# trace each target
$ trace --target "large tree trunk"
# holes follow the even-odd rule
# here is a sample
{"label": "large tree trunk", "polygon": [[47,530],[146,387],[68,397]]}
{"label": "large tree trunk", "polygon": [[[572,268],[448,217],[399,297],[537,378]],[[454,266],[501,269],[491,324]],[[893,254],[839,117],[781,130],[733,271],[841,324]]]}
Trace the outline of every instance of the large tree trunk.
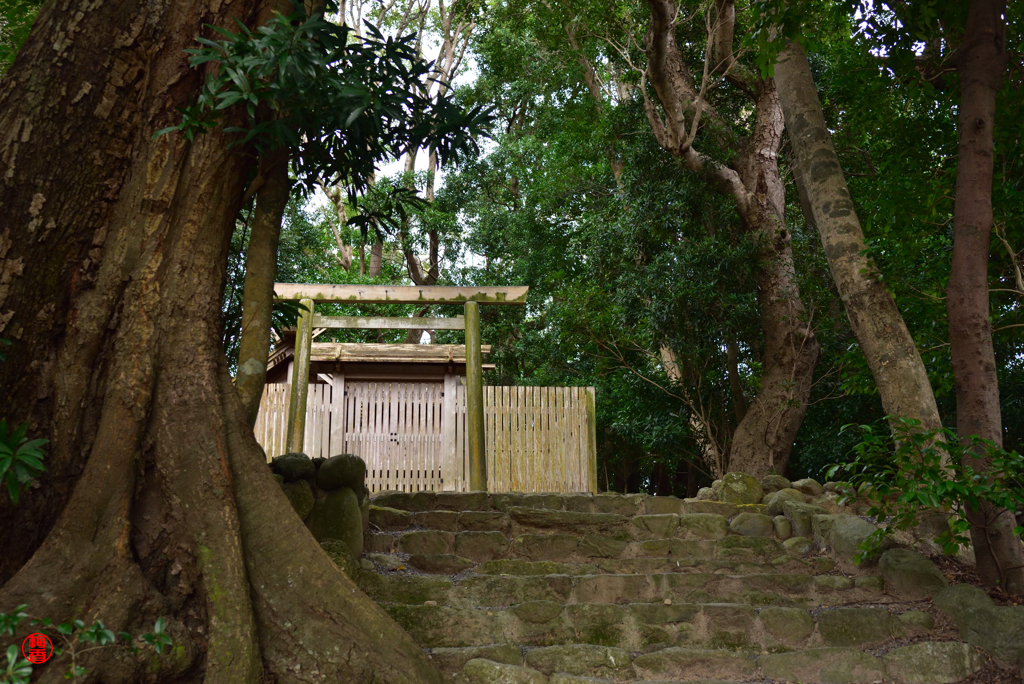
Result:
{"label": "large tree trunk", "polygon": [[796,157],[795,179],[810,211],[808,218],[818,229],[831,271],[855,335],[865,356],[880,393],[886,414],[920,420],[925,431],[940,428],[942,424],[924,364],[891,294],[882,282],[878,270],[865,254],[864,236],[823,116],[816,88],[803,49],[792,41],[781,54],[775,67],[775,76],[789,134]]}
{"label": "large tree trunk", "polygon": [[261,173],[264,180],[258,192],[253,222],[246,255],[238,365],[235,384],[241,398],[250,426],[255,426],[265,384],[270,344],[273,289],[276,273],[278,247],[283,216],[291,189],[288,171],[288,155],[284,150],[272,156]]}
{"label": "large tree trunk", "polygon": [[[29,420],[34,434],[49,436],[49,472],[23,500],[25,510],[40,513],[33,529],[6,524],[0,530],[6,584],[0,589],[0,611],[25,603],[32,614],[57,619],[102,619],[111,629],[147,632],[156,616],[165,616],[177,648],[172,655],[145,660],[107,649],[92,652],[85,663],[95,681],[262,681],[267,675],[277,681],[440,682],[440,676],[409,637],[331,563],[292,510],[267,468],[231,381],[219,342],[220,303],[232,228],[251,161],[220,132],[205,134],[189,145],[176,134],[152,140],[153,131],[174,123],[202,79],[182,52],[207,23],[230,27],[235,19],[251,24],[259,9],[251,0],[228,3],[45,3],[28,42],[0,87],[0,250],[0,310],[14,347],[0,374],[8,420]],[[62,682],[66,655],[39,670],[40,681]]]}
{"label": "large tree trunk", "polygon": [[[988,263],[992,222],[993,138],[997,95],[1007,61],[1005,45],[1005,0],[974,0],[970,3],[964,40],[957,54],[956,64],[960,82],[959,139],[952,261],[947,296],[951,351],[957,407],[957,432],[962,441],[976,435],[1003,446],[998,382],[989,315]],[[988,586],[1001,586],[1010,593],[1024,594],[1024,548],[1012,531],[1016,523],[1011,511],[986,504],[969,515],[979,577]],[[987,467],[983,459],[972,459],[971,466],[982,471]]]}
{"label": "large tree trunk", "polygon": [[[820,349],[806,316],[796,277],[790,236],[784,221],[784,189],[778,167],[778,152],[783,130],[782,112],[773,81],[752,78],[748,86],[756,92],[754,134],[741,142],[704,99],[700,88],[693,82],[675,41],[676,4],[671,0],[648,0],[652,18],[645,45],[648,60],[647,75],[662,107],[663,118],[643,90],[645,110],[659,144],[714,187],[732,197],[745,228],[761,240],[763,264],[758,275],[758,296],[761,324],[764,335],[763,366],[759,391],[733,434],[727,470],[744,471],[759,478],[771,472],[785,472],[795,438],[804,417]],[[695,131],[691,121],[701,113],[711,122],[724,147],[742,147],[733,167],[703,156],[691,145]],[[722,21],[714,39],[720,51],[731,45],[731,23]],[[727,60],[723,54],[715,56],[719,64]]]}

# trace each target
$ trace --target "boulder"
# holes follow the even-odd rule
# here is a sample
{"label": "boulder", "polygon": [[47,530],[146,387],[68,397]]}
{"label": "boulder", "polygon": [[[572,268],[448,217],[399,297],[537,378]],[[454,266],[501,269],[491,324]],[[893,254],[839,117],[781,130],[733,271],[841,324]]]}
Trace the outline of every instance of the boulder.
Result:
{"label": "boulder", "polygon": [[811,555],[816,551],[816,547],[813,541],[806,537],[799,536],[792,537],[784,541],[783,545],[789,554],[799,557],[805,557]]}
{"label": "boulder", "polygon": [[773,519],[768,516],[757,513],[744,512],[737,515],[730,523],[729,528],[732,533],[743,536],[766,537],[771,536],[774,529]]}
{"label": "boulder", "polygon": [[303,479],[284,483],[282,487],[286,496],[300,518],[304,520],[308,516],[312,509],[314,504],[314,497],[313,492],[308,480]]}
{"label": "boulder", "polygon": [[839,647],[835,648],[819,648],[761,656],[756,660],[763,674],[770,678],[784,681],[815,682],[823,684],[857,684],[865,682],[881,682],[885,676],[884,664],[880,659],[856,649]]}
{"label": "boulder", "polygon": [[759,617],[766,631],[770,636],[783,645],[792,647],[800,645],[812,634],[815,624],[810,614],[805,609],[782,607],[767,607],[760,610]]}
{"label": "boulder", "polygon": [[792,526],[788,518],[782,515],[776,515],[773,519],[773,524],[775,536],[782,541],[789,539],[792,535]]}
{"label": "boulder", "polygon": [[866,647],[877,646],[897,636],[903,636],[903,624],[885,608],[853,607],[823,611],[818,618],[818,630],[826,646],[846,647],[851,646]]}
{"label": "boulder", "polygon": [[859,545],[863,542],[876,530],[876,526],[856,516],[837,514],[831,515],[816,515],[812,517],[813,538],[821,547],[830,549],[834,554],[846,561],[851,561],[860,551]]}
{"label": "boulder", "polygon": [[983,650],[1005,666],[1014,666],[1024,669],[1024,606],[996,606],[983,590],[972,585],[955,585],[941,590],[934,595],[933,604],[956,624],[963,640]]}
{"label": "boulder", "polygon": [[325,491],[330,491],[342,488],[348,488],[357,494],[357,498],[361,500],[365,490],[365,463],[360,457],[346,454],[329,457],[316,471],[316,483],[319,488]]}
{"label": "boulder", "polygon": [[799,503],[805,503],[805,498],[801,493],[796,490],[790,489],[783,489],[778,491],[767,494],[764,498],[762,503],[767,506],[768,514],[773,516],[783,514],[783,504],[787,501],[791,501]]}
{"label": "boulder", "polygon": [[812,520],[814,515],[828,514],[826,510],[819,507],[794,501],[784,501],[782,507],[782,512],[791,522],[793,535],[797,537],[811,537],[813,533]]}
{"label": "boulder", "polygon": [[766,494],[788,488],[792,486],[790,481],[786,478],[776,474],[771,474],[764,477],[760,482],[763,489]]}
{"label": "boulder", "polygon": [[907,549],[895,548],[884,552],[879,560],[879,569],[884,580],[887,593],[903,599],[917,600],[930,598],[947,586],[948,582],[936,565],[918,552]]}
{"label": "boulder", "polygon": [[739,504],[755,504],[760,502],[764,493],[761,485],[754,477],[738,472],[726,473],[722,480],[718,498],[722,501]]}
{"label": "boulder", "polygon": [[917,636],[928,633],[933,629],[935,621],[934,617],[930,614],[926,612],[917,610],[911,610],[903,613],[898,618],[903,625],[905,630],[909,636]]}
{"label": "boulder", "polygon": [[722,539],[728,534],[728,523],[725,516],[706,513],[697,513],[695,514],[686,514],[679,516],[679,524],[675,535],[686,538],[711,539]]}
{"label": "boulder", "polygon": [[704,487],[698,489],[695,499],[699,501],[713,501],[717,500],[717,494],[712,488],[708,487]]}
{"label": "boulder", "polygon": [[792,488],[797,490],[809,497],[812,498],[819,496],[824,492],[823,486],[815,480],[810,478],[806,478],[792,482]]}
{"label": "boulder", "polygon": [[535,670],[519,666],[504,664],[481,658],[475,658],[468,661],[463,668],[463,673],[469,682],[476,684],[548,684],[548,678]]}
{"label": "boulder", "polygon": [[296,452],[292,452],[274,458],[271,462],[271,467],[274,472],[281,475],[285,482],[292,482],[301,479],[311,478],[315,476],[316,472],[316,468],[311,459],[305,454]]}
{"label": "boulder", "polygon": [[945,642],[921,642],[894,649],[882,657],[889,677],[903,684],[952,684],[968,677],[981,670],[985,662],[985,656],[968,644],[949,641]]}
{"label": "boulder", "polygon": [[356,494],[348,487],[329,491],[323,498],[315,502],[312,510],[306,520],[306,525],[317,541],[322,542],[329,539],[339,540],[347,544],[354,558],[358,558],[362,555],[363,545],[363,529],[362,518]]}

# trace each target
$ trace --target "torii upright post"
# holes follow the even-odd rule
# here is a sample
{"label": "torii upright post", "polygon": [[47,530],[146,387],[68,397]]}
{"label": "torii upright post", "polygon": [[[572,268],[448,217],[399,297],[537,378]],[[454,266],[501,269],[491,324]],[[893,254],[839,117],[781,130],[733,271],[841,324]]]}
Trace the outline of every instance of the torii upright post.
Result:
{"label": "torii upright post", "polygon": [[485,428],[479,303],[475,301],[467,301],[464,306],[465,331],[467,403],[467,440],[469,452],[469,478],[471,491],[487,491],[487,472],[485,455],[484,434]]}
{"label": "torii upright post", "polygon": [[286,448],[286,452],[303,452],[308,386],[311,362],[314,304],[313,299],[300,299],[301,307],[296,334],[295,353],[292,369],[291,395],[289,403]]}

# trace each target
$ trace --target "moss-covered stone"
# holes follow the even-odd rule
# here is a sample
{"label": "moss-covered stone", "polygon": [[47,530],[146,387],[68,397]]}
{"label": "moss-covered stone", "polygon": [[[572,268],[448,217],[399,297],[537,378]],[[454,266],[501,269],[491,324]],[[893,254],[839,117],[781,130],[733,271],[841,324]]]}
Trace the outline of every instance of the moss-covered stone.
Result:
{"label": "moss-covered stone", "polygon": [[648,515],[669,514],[674,514],[678,515],[686,512],[683,500],[673,496],[652,496],[643,500],[643,513]]}
{"label": "moss-covered stone", "polygon": [[412,514],[406,511],[380,506],[376,506],[371,504],[368,509],[369,517],[369,522],[381,531],[395,531],[407,529],[412,526],[413,520]]}
{"label": "moss-covered stone", "polygon": [[785,681],[798,681],[807,684],[858,684],[883,681],[885,674],[884,665],[880,659],[853,648],[817,648],[808,650],[760,656],[757,661],[763,674],[770,678]]}
{"label": "moss-covered stone", "polygon": [[558,672],[574,675],[585,675],[602,677],[629,678],[632,672],[631,659],[628,652],[618,648],[581,644],[538,648],[527,652],[525,660],[527,665],[548,675]]}
{"label": "moss-covered stone", "polygon": [[593,565],[560,563],[552,561],[532,561],[520,559],[500,559],[485,562],[478,566],[475,571],[482,574],[497,575],[537,576],[556,574],[575,575],[593,574],[597,571],[597,567]]}
{"label": "moss-covered stone", "polygon": [[798,608],[776,607],[766,607],[760,611],[759,618],[767,634],[780,644],[791,647],[802,645],[812,634],[815,624],[813,619],[807,611]]}
{"label": "moss-covered stone", "polygon": [[519,648],[511,644],[495,644],[486,646],[462,647],[445,647],[431,649],[429,655],[432,662],[443,674],[449,676],[461,670],[470,659],[481,658],[495,662],[511,665],[521,666],[523,662],[523,657]]}
{"label": "moss-covered stone", "polygon": [[814,542],[807,538],[799,537],[792,537],[783,542],[783,546],[789,554],[799,557],[805,557],[810,555],[817,551]]}
{"label": "moss-covered stone", "polygon": [[316,501],[305,521],[306,525],[316,540],[321,542],[328,539],[335,539],[347,543],[355,559],[361,557],[363,550],[363,531],[362,518],[357,497],[353,491],[347,487],[329,492],[325,497]]}
{"label": "moss-covered stone", "polygon": [[452,554],[412,554],[408,560],[408,565],[425,573],[453,575],[464,571],[474,566],[474,561]]}
{"label": "moss-covered stone", "polygon": [[456,532],[460,529],[458,523],[459,513],[455,511],[424,511],[412,513],[414,525],[429,529]]}
{"label": "moss-covered stone", "polygon": [[480,658],[476,658],[467,662],[463,669],[463,673],[471,684],[549,684],[548,678],[539,672],[528,668],[500,663]]}
{"label": "moss-covered stone", "polygon": [[453,552],[455,535],[450,532],[431,530],[418,530],[401,534],[398,539],[398,550],[404,553],[413,554],[444,554]]}
{"label": "moss-covered stone", "polygon": [[302,479],[306,479],[314,477],[316,473],[316,468],[311,459],[305,454],[297,452],[292,452],[275,457],[271,462],[271,467],[272,471],[282,476],[285,482],[292,482]]}
{"label": "moss-covered stone", "polygon": [[512,551],[515,555],[532,560],[560,560],[572,556],[580,542],[579,538],[573,535],[563,534],[525,534],[514,538],[512,545]]}
{"label": "moss-covered stone", "polygon": [[459,585],[452,590],[452,598],[465,605],[506,606],[532,601],[551,601],[562,604],[568,600],[573,588],[572,577],[562,575],[529,577],[507,576],[472,575],[460,581]]}
{"label": "moss-covered stone", "polygon": [[948,582],[936,565],[918,552],[907,549],[897,549],[887,550],[879,559],[879,571],[884,580],[886,592],[901,598],[915,600],[929,598],[948,586]]}
{"label": "moss-covered stone", "polygon": [[776,474],[770,474],[761,479],[761,486],[766,494],[792,487],[791,482],[786,478]]}
{"label": "moss-covered stone", "polygon": [[772,520],[769,516],[756,513],[743,512],[738,514],[729,524],[729,529],[732,533],[743,536],[762,537],[768,537],[774,532],[774,525]]}
{"label": "moss-covered stone", "polygon": [[645,532],[654,538],[667,538],[672,537],[679,523],[680,516],[675,513],[661,514],[639,515],[632,518],[632,522],[635,527]]}
{"label": "moss-covered stone", "polygon": [[685,513],[707,513],[721,515],[727,518],[733,518],[739,511],[737,504],[731,503],[707,500],[687,499],[684,502]]}
{"label": "moss-covered stone", "polygon": [[378,575],[371,573],[361,573],[357,583],[363,591],[379,602],[400,604],[421,605],[428,601],[434,601],[440,605],[448,604],[449,594],[453,588],[453,581],[446,577],[414,575]]}
{"label": "moss-covered stone", "polygon": [[587,558],[617,558],[621,556],[628,545],[628,540],[600,535],[585,535],[579,542],[579,546],[576,552],[579,556]]}
{"label": "moss-covered stone", "polygon": [[477,562],[482,562],[507,557],[509,546],[508,540],[500,531],[470,532],[461,532],[455,535],[455,543],[454,548],[457,555],[470,559]]}
{"label": "moss-covered stone", "polygon": [[805,498],[799,491],[791,489],[783,489],[765,495],[761,503],[767,507],[767,514],[774,516],[783,514],[783,504],[787,501],[792,501],[800,503],[805,503]]}
{"label": "moss-covered stone", "polygon": [[792,488],[798,490],[806,496],[812,498],[820,496],[824,491],[823,486],[815,480],[810,478],[806,478],[792,482]]}
{"label": "moss-covered stone", "polygon": [[814,515],[820,515],[827,514],[826,510],[819,507],[790,500],[782,503],[782,513],[790,520],[794,537],[804,537],[808,538],[812,537],[813,532],[812,519]]}
{"label": "moss-covered stone", "polygon": [[676,647],[638,656],[633,663],[638,674],[646,679],[667,678],[678,680],[685,679],[732,678],[745,680],[756,673],[756,667],[753,661],[744,654],[721,650]]}
{"label": "moss-covered stone", "polygon": [[755,504],[760,502],[764,494],[761,484],[754,478],[746,474],[737,472],[731,472],[724,475],[718,494],[719,501],[740,504]]}
{"label": "moss-covered stone", "polygon": [[360,457],[349,454],[339,454],[326,459],[315,472],[317,486],[324,491],[330,491],[346,487],[353,490],[361,498],[365,484],[365,476],[366,468],[365,463]]}
{"label": "moss-covered stone", "polygon": [[624,648],[628,646],[627,628],[626,624],[629,613],[628,607],[610,604],[574,604],[565,607],[566,614],[576,639],[580,643]]}
{"label": "moss-covered stone", "polygon": [[855,607],[851,608],[843,608],[822,612],[818,618],[818,630],[826,646],[856,646],[865,647],[876,646],[904,633],[902,625],[886,608]]}
{"label": "moss-covered stone", "polygon": [[676,535],[684,538],[709,539],[721,539],[728,535],[728,522],[724,516],[713,514],[697,513],[679,516],[679,523]]}
{"label": "moss-covered stone", "polygon": [[985,662],[985,656],[969,644],[955,642],[921,642],[892,650],[883,657],[887,672],[892,679],[903,684],[952,684],[968,677],[981,670]]}
{"label": "moss-covered stone", "polygon": [[782,515],[776,515],[773,519],[773,527],[775,536],[780,540],[784,541],[792,537],[792,526],[788,518]]}
{"label": "moss-covered stone", "polygon": [[927,612],[915,610],[911,610],[900,614],[898,618],[902,624],[908,636],[918,636],[928,633],[933,629],[935,620],[933,616]]}
{"label": "moss-covered stone", "polygon": [[510,520],[507,515],[499,511],[464,511],[459,513],[458,521],[461,528],[467,531],[494,531],[507,532],[510,526]]}
{"label": "moss-covered stone", "polygon": [[308,480],[303,479],[289,482],[283,484],[283,490],[290,503],[300,518],[304,520],[312,510],[314,503],[314,499],[313,492]]}

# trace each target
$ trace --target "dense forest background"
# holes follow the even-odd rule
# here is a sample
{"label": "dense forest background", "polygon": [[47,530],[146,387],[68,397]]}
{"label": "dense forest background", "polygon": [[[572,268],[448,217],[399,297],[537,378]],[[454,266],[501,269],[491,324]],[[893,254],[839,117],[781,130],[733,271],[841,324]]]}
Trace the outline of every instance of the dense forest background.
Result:
{"label": "dense forest background", "polygon": [[[338,186],[292,189],[282,232],[277,281],[531,286],[528,308],[484,308],[483,339],[494,348],[487,385],[592,385],[598,389],[599,485],[609,490],[683,495],[714,476],[726,461],[736,425],[756,404],[764,355],[757,290],[763,252],[757,234],[745,229],[733,203],[658,145],[645,112],[641,79],[647,7],[638,3],[519,0],[449,5],[427,2],[347,5],[348,22],[370,21],[393,33],[421,32],[420,52],[442,65],[459,102],[493,108],[493,121],[478,154],[442,168],[422,150],[387,168],[353,204]],[[846,2],[828,2],[801,9],[814,79],[873,256],[924,358],[945,425],[956,423],[944,295],[949,278],[957,144],[958,80],[936,55],[926,15],[919,31],[894,36],[899,20],[883,3],[868,17]],[[842,426],[884,422],[877,388],[852,334],[815,229],[807,225],[791,172],[792,152],[784,139],[779,155],[795,269],[807,323],[821,347],[807,409],[787,468],[789,477],[820,477],[827,464],[846,460],[860,433]],[[1022,66],[1013,54],[999,95],[995,134],[994,233],[990,263],[992,315],[1006,448],[1019,450],[1024,440],[1024,320],[1021,315],[1024,194]],[[224,303],[224,341],[228,355],[237,354],[245,248],[253,209],[250,204],[239,216]],[[755,115],[740,86],[726,76],[707,79],[719,118],[741,134],[752,128]],[[7,68],[32,23],[36,3],[4,0],[0,4],[0,68]],[[704,59],[710,11],[704,3],[683,6],[676,38],[698,72]],[[764,70],[751,7],[737,6],[738,63],[751,71]],[[727,164],[736,157],[709,123],[697,129],[694,145]],[[1009,3],[1007,45],[1021,42],[1021,6]],[[392,201],[398,188],[414,189],[422,201],[402,204]],[[441,332],[425,341],[461,342],[461,334]],[[364,341],[416,341],[396,332]],[[409,307],[389,307],[390,315],[420,313]]]}

